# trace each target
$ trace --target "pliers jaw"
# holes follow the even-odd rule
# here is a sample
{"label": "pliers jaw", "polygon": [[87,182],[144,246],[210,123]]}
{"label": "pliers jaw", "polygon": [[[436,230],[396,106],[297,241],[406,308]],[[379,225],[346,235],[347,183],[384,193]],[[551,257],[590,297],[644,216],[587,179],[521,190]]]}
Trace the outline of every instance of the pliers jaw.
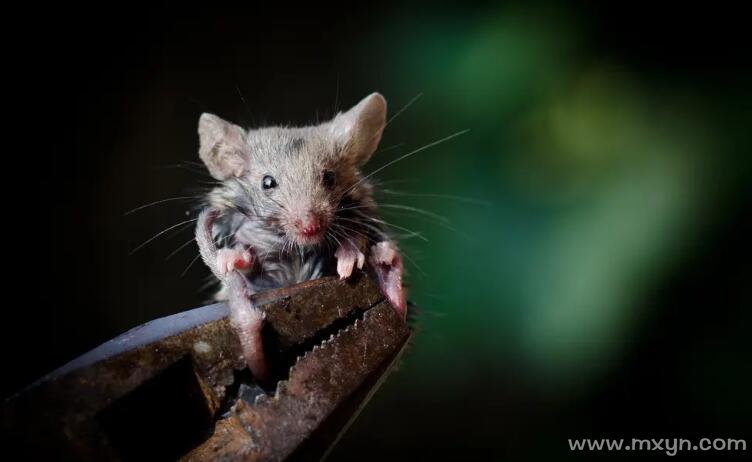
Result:
{"label": "pliers jaw", "polygon": [[158,458],[196,460],[318,460],[326,454],[395,365],[409,342],[411,332],[402,318],[383,297],[370,278],[362,274],[347,280],[327,278],[254,295],[254,303],[266,313],[265,348],[272,364],[272,381],[259,385],[245,372],[240,346],[227,319],[227,307],[221,303],[149,322],[108,342],[55,371],[7,401],[4,406],[4,425],[6,432],[33,444],[32,450],[66,454],[77,459],[153,459]]}

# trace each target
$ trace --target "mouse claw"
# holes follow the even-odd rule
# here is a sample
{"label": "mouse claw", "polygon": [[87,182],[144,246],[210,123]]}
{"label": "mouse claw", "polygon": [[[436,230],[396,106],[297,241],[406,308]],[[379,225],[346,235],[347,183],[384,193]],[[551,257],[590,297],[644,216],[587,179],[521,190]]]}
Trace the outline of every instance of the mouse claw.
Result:
{"label": "mouse claw", "polygon": [[340,245],[335,253],[335,257],[337,258],[337,272],[341,279],[345,279],[351,275],[354,268],[362,269],[365,261],[365,256],[357,247],[352,244],[346,244],[344,245]]}
{"label": "mouse claw", "polygon": [[220,273],[224,275],[235,269],[244,270],[250,268],[252,261],[252,256],[250,250],[242,249],[222,248],[217,251],[217,266]]}

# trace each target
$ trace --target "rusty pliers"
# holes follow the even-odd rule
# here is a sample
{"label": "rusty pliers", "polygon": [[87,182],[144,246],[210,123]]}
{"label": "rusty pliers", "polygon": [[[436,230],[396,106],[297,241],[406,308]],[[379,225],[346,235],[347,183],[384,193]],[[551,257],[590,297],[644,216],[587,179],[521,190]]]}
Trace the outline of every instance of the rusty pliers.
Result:
{"label": "rusty pliers", "polygon": [[154,460],[318,460],[325,456],[401,357],[412,333],[367,275],[360,274],[348,280],[326,278],[253,295],[253,303],[265,312],[264,348],[269,358],[273,380],[266,384],[254,383],[243,362],[240,346],[229,323],[227,305],[220,303],[191,310],[143,324],[105,343],[52,372],[5,402],[3,415],[5,434],[30,452],[79,459]]}

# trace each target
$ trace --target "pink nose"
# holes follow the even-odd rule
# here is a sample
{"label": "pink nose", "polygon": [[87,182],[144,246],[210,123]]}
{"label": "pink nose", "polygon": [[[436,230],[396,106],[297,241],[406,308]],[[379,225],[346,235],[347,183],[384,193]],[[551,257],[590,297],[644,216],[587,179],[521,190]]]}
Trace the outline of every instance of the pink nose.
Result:
{"label": "pink nose", "polygon": [[307,237],[314,236],[318,234],[321,228],[320,227],[319,219],[314,216],[309,216],[304,220],[298,219],[295,223],[297,230],[303,235]]}

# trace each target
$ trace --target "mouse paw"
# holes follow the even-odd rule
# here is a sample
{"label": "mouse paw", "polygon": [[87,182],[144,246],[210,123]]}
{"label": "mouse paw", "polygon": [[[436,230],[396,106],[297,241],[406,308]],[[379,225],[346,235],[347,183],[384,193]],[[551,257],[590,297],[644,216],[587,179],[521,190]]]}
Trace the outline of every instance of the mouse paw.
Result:
{"label": "mouse paw", "polygon": [[359,269],[362,269],[365,261],[365,256],[352,242],[339,246],[335,253],[335,257],[337,258],[337,272],[341,279],[344,279],[350,276],[355,266]]}
{"label": "mouse paw", "polygon": [[393,243],[386,241],[382,241],[372,246],[369,258],[369,263],[373,268],[378,280],[379,286],[386,297],[397,311],[400,316],[404,318],[406,313],[406,296],[402,285],[403,267],[402,258]]}
{"label": "mouse paw", "polygon": [[394,261],[399,255],[391,242],[383,241],[372,246],[371,249],[370,262],[374,265],[392,265]]}
{"label": "mouse paw", "polygon": [[250,251],[245,249],[240,249],[222,248],[217,251],[217,265],[218,269],[221,274],[226,274],[235,269],[244,270],[250,268],[252,261],[252,256]]}

